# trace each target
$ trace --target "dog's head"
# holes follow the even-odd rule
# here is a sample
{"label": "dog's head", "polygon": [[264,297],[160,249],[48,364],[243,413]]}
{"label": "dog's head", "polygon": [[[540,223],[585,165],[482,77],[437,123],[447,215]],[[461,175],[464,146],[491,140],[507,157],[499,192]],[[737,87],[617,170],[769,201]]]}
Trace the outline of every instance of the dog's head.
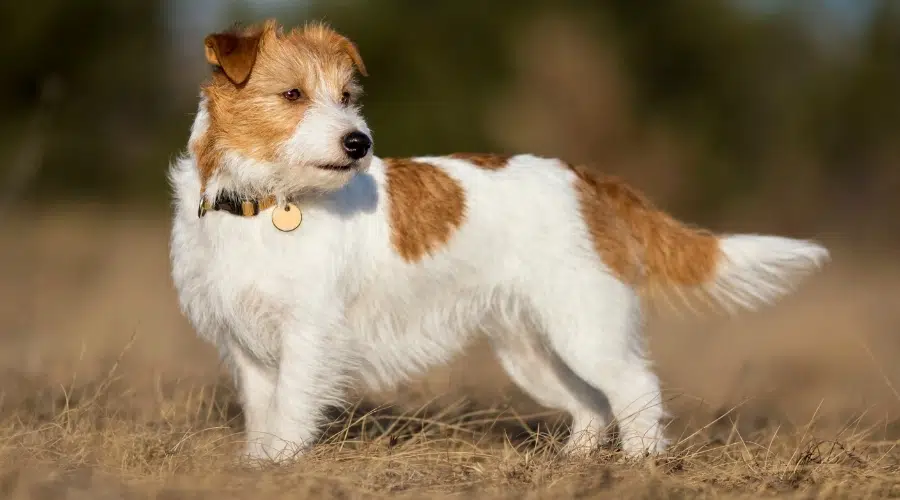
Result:
{"label": "dog's head", "polygon": [[321,24],[312,24],[285,33],[272,19],[260,25],[207,35],[205,42],[205,56],[213,68],[213,78],[202,87],[202,106],[192,134],[191,144],[205,189],[227,187],[260,194],[290,195],[299,192],[335,190],[346,184],[356,172],[368,168],[372,155],[371,135],[356,103],[361,91],[355,74],[366,75],[364,63],[354,44],[348,39]]}

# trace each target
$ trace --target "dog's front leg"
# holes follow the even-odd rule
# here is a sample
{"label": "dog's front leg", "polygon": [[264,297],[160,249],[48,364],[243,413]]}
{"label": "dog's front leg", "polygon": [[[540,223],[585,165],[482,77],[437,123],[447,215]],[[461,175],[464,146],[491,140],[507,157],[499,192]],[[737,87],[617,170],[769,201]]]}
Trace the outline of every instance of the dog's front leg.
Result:
{"label": "dog's front leg", "polygon": [[273,400],[269,420],[271,434],[267,449],[268,458],[278,461],[290,459],[301,455],[311,447],[318,436],[318,428],[327,406],[341,400],[346,357],[339,340],[344,337],[337,321],[311,321],[307,320],[294,325],[283,334],[282,348]]}
{"label": "dog's front leg", "polygon": [[232,343],[229,355],[234,367],[236,379],[240,394],[245,426],[246,444],[244,455],[248,460],[264,460],[268,458],[267,447],[270,437],[267,423],[272,402],[276,380],[274,368],[265,366],[253,359],[236,343]]}

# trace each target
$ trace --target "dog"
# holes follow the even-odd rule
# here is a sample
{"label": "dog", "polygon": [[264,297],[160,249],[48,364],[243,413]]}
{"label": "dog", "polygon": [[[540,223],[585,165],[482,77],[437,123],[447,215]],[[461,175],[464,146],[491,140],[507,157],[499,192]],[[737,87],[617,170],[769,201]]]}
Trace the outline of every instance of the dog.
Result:
{"label": "dog", "polygon": [[213,74],[201,87],[200,102],[185,152],[168,167],[175,205],[170,245],[172,276],[182,310],[200,336],[215,345],[232,368],[246,421],[246,458],[280,460],[304,454],[314,444],[327,407],[342,404],[349,386],[386,389],[451,359],[476,339],[486,337],[511,380],[542,405],[567,412],[572,418],[571,434],[562,451],[583,456],[605,441],[615,425],[621,452],[633,458],[666,450],[659,382],[646,357],[642,337],[643,311],[661,297],[698,297],[720,309],[754,309],[785,295],[829,258],[828,250],[814,241],[753,234],[719,235],[678,222],[624,182],[557,159],[525,154],[510,155],[461,153],[410,158],[379,158],[373,154],[373,135],[361,113],[359,76],[369,76],[355,43],[323,24],[311,23],[287,31],[272,19],[260,24],[209,34],[203,47]]}

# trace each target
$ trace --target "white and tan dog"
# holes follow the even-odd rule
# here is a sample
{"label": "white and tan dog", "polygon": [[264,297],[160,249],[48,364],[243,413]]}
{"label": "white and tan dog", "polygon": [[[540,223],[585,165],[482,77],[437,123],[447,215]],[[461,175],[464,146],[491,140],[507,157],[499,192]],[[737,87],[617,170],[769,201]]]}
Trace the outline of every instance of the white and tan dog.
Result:
{"label": "white and tan dog", "polygon": [[632,456],[665,449],[659,383],[644,357],[641,304],[657,292],[695,293],[720,306],[756,307],[779,298],[829,257],[825,248],[810,242],[772,236],[742,235],[718,236],[676,222],[627,185],[551,158],[466,154],[398,159],[374,157],[371,134],[356,102],[361,89],[354,75],[367,73],[354,43],[318,23],[285,32],[272,20],[260,26],[209,35],[205,55],[215,70],[203,88],[186,155],[170,166],[176,206],[171,241],[172,272],[182,308],[201,336],[215,344],[234,368],[245,414],[249,457],[285,458],[313,444],[326,406],[341,403],[344,390],[354,382],[384,389],[453,357],[478,335],[486,335],[509,376],[541,404],[571,413],[574,425],[565,451],[586,452],[596,445],[609,424],[617,423],[623,451]]}

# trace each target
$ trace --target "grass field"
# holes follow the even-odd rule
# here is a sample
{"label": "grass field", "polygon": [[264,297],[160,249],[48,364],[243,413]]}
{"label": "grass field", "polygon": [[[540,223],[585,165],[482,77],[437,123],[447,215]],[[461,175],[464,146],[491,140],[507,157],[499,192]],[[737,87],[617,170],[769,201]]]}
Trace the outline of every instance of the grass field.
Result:
{"label": "grass field", "polygon": [[234,461],[242,440],[241,416],[233,388],[211,347],[197,340],[178,311],[168,274],[166,219],[99,207],[61,207],[0,223],[0,260],[4,267],[0,291],[0,325],[4,346],[0,354],[0,491],[5,498],[374,498],[471,498],[792,497],[900,497],[900,339],[900,270],[887,254],[851,252],[833,242],[834,261],[796,295],[763,312],[731,318],[653,317],[648,334],[653,357],[666,387],[672,419],[667,432],[678,443],[668,455],[631,464],[610,451],[585,461],[557,458],[554,444],[565,436],[565,418],[537,406],[512,386],[483,346],[476,346],[450,366],[442,367],[391,394],[359,394],[360,404],[350,412],[338,412],[316,452],[293,465],[253,469]]}

